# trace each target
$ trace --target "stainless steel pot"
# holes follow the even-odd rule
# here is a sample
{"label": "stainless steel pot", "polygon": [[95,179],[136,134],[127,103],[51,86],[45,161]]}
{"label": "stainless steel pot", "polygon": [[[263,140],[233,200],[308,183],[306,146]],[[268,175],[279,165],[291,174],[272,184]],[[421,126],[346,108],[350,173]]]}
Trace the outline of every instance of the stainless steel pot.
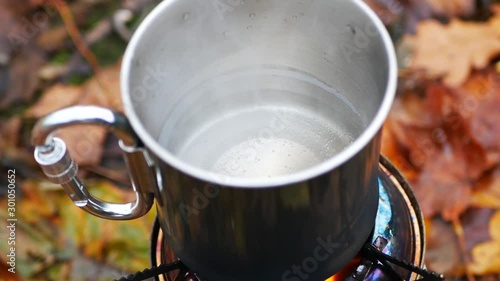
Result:
{"label": "stainless steel pot", "polygon": [[[129,45],[122,66],[122,94],[127,118],[110,110],[93,107],[79,107],[60,110],[40,120],[34,130],[35,156],[51,179],[61,184],[79,207],[104,218],[131,219],[144,214],[151,207],[154,196],[161,225],[171,246],[184,263],[205,280],[319,280],[335,273],[353,258],[372,231],[378,203],[377,172],[380,144],[380,129],[389,111],[395,91],[397,69],[394,52],[389,36],[376,16],[361,0],[165,0],[155,9],[140,26]],[[103,124],[120,136],[138,200],[127,204],[109,204],[91,196],[75,176],[77,168],[67,153],[63,141],[50,136],[55,129],[77,123]]]}

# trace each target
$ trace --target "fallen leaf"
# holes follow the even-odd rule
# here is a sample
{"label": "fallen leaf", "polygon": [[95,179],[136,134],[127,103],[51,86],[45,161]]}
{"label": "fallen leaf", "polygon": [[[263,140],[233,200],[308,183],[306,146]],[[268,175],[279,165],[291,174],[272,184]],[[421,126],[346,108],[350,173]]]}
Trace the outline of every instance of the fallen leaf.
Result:
{"label": "fallen leaf", "polygon": [[443,113],[448,109],[444,108],[449,104],[450,89],[438,83],[431,82],[426,85],[424,93],[412,92],[407,92],[396,100],[391,111],[391,118],[396,119],[404,124],[422,128],[432,129],[441,126],[443,122]]}
{"label": "fallen leaf", "polygon": [[60,84],[56,84],[50,88],[45,91],[45,92],[39,100],[24,113],[25,117],[36,118],[40,118],[50,113],[63,108],[73,105],[77,103],[79,98],[83,95],[82,87],[78,86],[68,86]]}
{"label": "fallen leaf", "polygon": [[[500,75],[490,68],[489,70],[474,73],[461,88],[453,92],[456,97],[454,105],[454,109],[465,121],[469,122],[470,134],[475,141],[481,144],[484,148],[490,152],[500,151],[500,125],[498,121],[500,117]],[[451,122],[451,126],[456,126],[456,123]]]}
{"label": "fallen leaf", "polygon": [[475,114],[472,118],[471,127],[473,134],[474,138],[479,142],[486,148],[494,150],[500,150],[500,97],[495,97],[488,101],[489,102],[484,102],[479,105],[477,110],[481,114]]}
{"label": "fallen leaf", "polygon": [[492,3],[490,6],[490,10],[495,14],[500,14],[500,3]]}
{"label": "fallen leaf", "polygon": [[425,262],[427,268],[433,271],[445,274],[447,277],[458,276],[462,275],[464,271],[464,261],[461,254],[458,240],[454,232],[451,224],[437,218],[430,220],[426,220],[426,237],[427,242]]}
{"label": "fallen leaf", "polygon": [[472,78],[477,80],[467,82],[468,89],[453,89],[435,82],[423,81],[424,89],[407,91],[396,99],[384,129],[385,139],[392,148],[384,152],[390,155],[390,158],[402,164],[407,173],[426,217],[440,215],[446,220],[450,221],[458,219],[470,206],[473,183],[477,180],[489,169],[497,164],[489,158],[490,154],[475,137],[470,127],[471,120],[470,115],[465,116],[465,111],[461,105],[463,96],[469,96],[471,89],[478,86],[480,79]]}
{"label": "fallen leaf", "polygon": [[476,208],[472,207],[460,218],[460,222],[462,226],[465,240],[465,250],[468,254],[477,244],[488,241],[492,238],[488,231],[485,231],[488,227],[490,221],[496,210],[489,208]]}
{"label": "fallen leaf", "polygon": [[460,152],[451,150],[451,148],[445,148],[445,152],[437,155],[430,161],[426,163],[418,180],[412,183],[425,217],[432,217],[437,214],[441,214],[444,219],[450,221],[458,218],[470,205],[470,199],[472,192],[472,186],[467,175],[467,169],[465,160]]}
{"label": "fallen leaf", "polygon": [[30,101],[39,85],[38,70],[46,63],[45,54],[35,47],[23,47],[16,56],[14,56],[10,62],[10,64],[2,69],[2,73],[5,77],[0,84],[0,109],[5,109],[14,104]]}
{"label": "fallen leaf", "polygon": [[419,23],[416,36],[408,36],[404,39],[406,44],[412,47],[414,51],[414,56],[410,69],[425,69],[431,77],[438,78],[444,77],[444,83],[449,86],[457,87],[463,84],[467,79],[471,73],[471,69],[483,69],[488,65],[491,59],[500,53],[500,34],[488,23],[464,22],[454,18],[448,25],[444,25],[434,20],[426,20]]}
{"label": "fallen leaf", "polygon": [[39,49],[34,40],[45,27],[48,23],[48,19],[36,21],[30,14],[31,10],[35,7],[27,0],[22,0],[14,2],[7,0],[0,0],[0,75],[2,76],[0,80],[0,109],[7,109],[10,105],[30,101],[38,87],[39,81],[37,74],[38,69],[42,67],[45,62],[45,55],[43,51]]}
{"label": "fallen leaf", "polygon": [[476,274],[480,275],[495,274],[500,274],[500,211],[497,211],[490,221],[489,226],[489,232],[492,238],[491,240],[480,244],[476,246],[472,249],[472,262],[470,266],[471,270]]}
{"label": "fallen leaf", "polygon": [[[483,173],[485,173],[488,169],[492,168],[492,163],[487,162],[487,153],[483,146],[475,140],[469,127],[466,121],[459,118],[457,118],[458,122],[453,126],[445,126],[443,129],[446,134],[446,141],[450,144],[457,159],[458,160],[463,160],[465,165],[465,174],[466,172],[468,182],[473,182],[479,179]],[[459,115],[455,112],[448,113],[453,116],[457,116]],[[445,118],[447,119],[448,114]]]}
{"label": "fallen leaf", "polygon": [[103,69],[100,73],[83,85],[84,91],[89,97],[88,103],[95,104],[110,108],[119,112],[123,112],[123,106],[120,93],[120,72],[121,62],[117,62],[116,64]]}
{"label": "fallen leaf", "polygon": [[[149,267],[149,237],[155,212],[151,212],[146,216],[136,220],[128,221],[114,221],[101,219],[87,213],[74,205],[61,188],[42,181],[29,180],[20,182],[17,191],[25,195],[18,203],[16,238],[18,242],[16,246],[16,262],[21,280],[93,280],[100,281],[116,279],[136,271]],[[104,181],[87,181],[88,191],[95,196],[109,202],[126,202],[132,200],[133,194]],[[7,253],[6,243],[0,243],[0,256],[4,257]],[[0,219],[5,221],[7,217],[6,208],[0,208]],[[6,198],[0,198],[0,206],[6,206]],[[0,239],[4,237],[4,232],[0,232]]]}
{"label": "fallen leaf", "polygon": [[466,16],[471,15],[475,11],[476,3],[474,0],[425,0],[431,7],[434,13],[434,14],[442,16],[449,18],[461,16]]}
{"label": "fallen leaf", "polygon": [[478,182],[476,187],[473,192],[472,196],[471,205],[478,207],[489,208],[495,208],[500,209],[500,167],[497,167],[494,171],[484,177]]}
{"label": "fallen leaf", "polygon": [[[20,43],[29,41],[28,35],[32,35],[33,28],[29,29],[28,25],[29,21],[26,17],[33,6],[29,2],[28,0],[21,0],[14,2],[7,0],[0,0],[0,64],[5,64],[9,61],[11,56],[15,54],[19,47],[16,42]],[[16,41],[16,38],[21,40],[22,42]]]}
{"label": "fallen leaf", "polygon": [[416,168],[406,159],[405,154],[402,147],[397,140],[392,131],[391,122],[387,121],[383,128],[381,153],[391,161],[399,170],[408,181],[414,181],[418,175]]}
{"label": "fallen leaf", "polygon": [[0,159],[2,158],[4,150],[8,147],[16,147],[19,142],[19,135],[22,124],[21,118],[16,116],[4,121],[5,120],[0,120]]}
{"label": "fallen leaf", "polygon": [[423,167],[420,177],[414,182],[414,188],[423,210],[425,216],[430,217],[440,213],[445,220],[457,220],[470,206],[473,183],[480,178],[482,174],[490,168],[484,148],[472,139],[465,122],[460,121],[458,126],[454,128],[449,126],[443,128],[444,135],[441,141],[441,149],[434,154],[428,157]]}
{"label": "fallen leaf", "polygon": [[396,99],[394,103],[390,114],[386,123],[409,163],[418,169],[422,169],[426,162],[440,152],[442,144],[447,141],[446,136],[442,126],[444,122],[443,112],[447,111],[450,103],[449,98],[449,89],[441,85],[434,83],[429,83],[422,94],[415,92],[408,92]]}
{"label": "fallen leaf", "polygon": [[432,131],[428,129],[424,129],[414,126],[408,125],[403,122],[396,120],[391,120],[386,123],[391,125],[388,127],[390,128],[396,141],[406,156],[408,162],[418,170],[422,169],[428,161],[440,153],[441,145],[435,142],[435,141],[432,137]]}

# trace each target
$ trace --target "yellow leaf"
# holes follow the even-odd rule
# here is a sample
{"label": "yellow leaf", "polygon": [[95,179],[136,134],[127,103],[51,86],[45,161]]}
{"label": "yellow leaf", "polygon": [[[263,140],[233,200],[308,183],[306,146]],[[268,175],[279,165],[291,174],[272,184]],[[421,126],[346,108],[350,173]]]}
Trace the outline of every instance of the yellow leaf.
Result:
{"label": "yellow leaf", "polygon": [[490,221],[490,233],[492,240],[487,242],[481,243],[473,248],[471,253],[472,257],[472,263],[470,264],[470,268],[473,273],[477,275],[481,275],[496,274],[500,273],[500,211],[497,211]]}
{"label": "yellow leaf", "polygon": [[473,192],[471,201],[473,206],[483,208],[500,209],[500,168],[498,168],[490,175],[482,179],[478,182],[477,187]]}
{"label": "yellow leaf", "polygon": [[[490,222],[490,232],[492,239],[497,240],[499,243],[500,241],[500,211],[498,211],[492,218]],[[499,269],[500,271],[500,266]]]}

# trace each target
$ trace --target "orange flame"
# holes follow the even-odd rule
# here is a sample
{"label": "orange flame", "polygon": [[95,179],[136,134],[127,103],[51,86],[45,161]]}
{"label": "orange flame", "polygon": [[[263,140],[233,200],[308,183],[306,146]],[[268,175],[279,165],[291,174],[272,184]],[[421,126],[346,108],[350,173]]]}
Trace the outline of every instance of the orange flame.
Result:
{"label": "orange flame", "polygon": [[358,266],[359,266],[361,259],[359,256],[357,256],[346,266],[334,275],[326,280],[324,281],[341,281],[346,279],[349,275],[353,273]]}

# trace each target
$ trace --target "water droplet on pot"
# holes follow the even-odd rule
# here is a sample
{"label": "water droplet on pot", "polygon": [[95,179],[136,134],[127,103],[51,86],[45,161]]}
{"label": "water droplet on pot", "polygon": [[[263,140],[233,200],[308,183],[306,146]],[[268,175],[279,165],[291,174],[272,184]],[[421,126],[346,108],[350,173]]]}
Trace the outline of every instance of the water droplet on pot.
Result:
{"label": "water droplet on pot", "polygon": [[254,27],[251,26],[247,26],[247,30],[250,30]]}
{"label": "water droplet on pot", "polygon": [[185,21],[189,20],[190,16],[190,14],[189,13],[185,13],[183,14],[183,18]]}
{"label": "water droplet on pot", "polygon": [[254,12],[253,14],[252,12],[249,16],[250,18],[254,18],[255,16]]}

